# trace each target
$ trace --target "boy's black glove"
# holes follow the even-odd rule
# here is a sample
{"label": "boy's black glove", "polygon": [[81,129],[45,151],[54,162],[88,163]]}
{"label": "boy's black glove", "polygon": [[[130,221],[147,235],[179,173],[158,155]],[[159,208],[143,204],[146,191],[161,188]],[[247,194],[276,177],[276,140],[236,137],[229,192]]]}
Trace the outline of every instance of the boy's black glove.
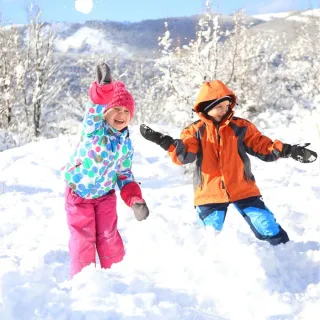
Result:
{"label": "boy's black glove", "polygon": [[172,143],[174,142],[174,140],[171,136],[165,135],[164,135],[161,133],[155,131],[149,127],[143,124],[141,125],[140,126],[140,131],[143,137],[148,140],[157,144],[165,150],[167,151]]}
{"label": "boy's black glove", "polygon": [[100,85],[104,85],[109,84],[112,82],[111,73],[109,66],[105,63],[99,63],[96,67],[96,80]]}
{"label": "boy's black glove", "polygon": [[134,212],[134,214],[137,220],[140,221],[145,220],[149,215],[149,210],[146,204],[147,203],[139,203],[137,202],[132,205],[132,208]]}
{"label": "boy's black glove", "polygon": [[310,163],[314,162],[317,158],[317,153],[311,150],[306,148],[306,147],[310,145],[310,143],[306,143],[301,145],[297,144],[298,145],[283,144],[283,148],[281,152],[280,153],[280,157],[285,158],[291,157],[291,158],[302,163]]}

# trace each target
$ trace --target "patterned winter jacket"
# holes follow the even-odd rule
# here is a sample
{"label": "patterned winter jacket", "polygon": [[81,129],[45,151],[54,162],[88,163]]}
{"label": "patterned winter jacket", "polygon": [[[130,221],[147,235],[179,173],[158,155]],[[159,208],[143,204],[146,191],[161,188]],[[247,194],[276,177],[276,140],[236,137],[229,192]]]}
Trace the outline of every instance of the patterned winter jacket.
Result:
{"label": "patterned winter jacket", "polygon": [[[134,177],[131,170],[133,151],[128,129],[126,128],[120,132],[108,125],[103,116],[104,105],[99,105],[89,102],[83,124],[81,139],[76,148],[69,161],[62,169],[63,174],[66,181],[70,188],[82,198],[92,199],[101,197],[114,189],[117,183],[120,190],[130,183],[134,182],[131,186],[134,190],[128,192],[140,197],[141,193],[140,187],[134,181]],[[129,206],[128,199],[124,199]]]}
{"label": "patterned winter jacket", "polygon": [[175,139],[168,151],[174,163],[181,165],[194,162],[195,160],[196,165],[194,173],[194,205],[200,205],[214,203],[222,203],[231,202],[255,196],[260,196],[260,192],[255,182],[254,176],[251,170],[250,160],[247,154],[255,156],[264,161],[276,161],[279,157],[279,153],[272,151],[277,150],[282,150],[282,142],[277,140],[273,141],[269,138],[261,134],[255,126],[249,121],[233,116],[234,112],[231,111],[223,122],[217,125],[203,115],[198,108],[199,104],[203,101],[208,101],[220,98],[228,95],[233,96],[234,101],[231,107],[235,107],[236,99],[234,93],[218,80],[214,80],[203,84],[194,109],[198,114],[200,119],[186,127],[181,133],[181,139]]}

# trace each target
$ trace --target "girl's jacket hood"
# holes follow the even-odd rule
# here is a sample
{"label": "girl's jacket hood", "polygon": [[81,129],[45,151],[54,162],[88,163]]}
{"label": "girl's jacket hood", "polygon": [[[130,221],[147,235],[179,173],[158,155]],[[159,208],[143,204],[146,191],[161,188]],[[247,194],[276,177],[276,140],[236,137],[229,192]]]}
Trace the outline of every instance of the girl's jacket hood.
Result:
{"label": "girl's jacket hood", "polygon": [[232,101],[231,108],[235,107],[236,101],[236,97],[234,93],[222,82],[219,80],[211,80],[213,81],[203,83],[197,98],[194,106],[194,110],[198,113],[199,113],[199,109],[198,108],[200,103],[202,102],[214,100],[227,96],[231,96],[233,99],[233,103]]}

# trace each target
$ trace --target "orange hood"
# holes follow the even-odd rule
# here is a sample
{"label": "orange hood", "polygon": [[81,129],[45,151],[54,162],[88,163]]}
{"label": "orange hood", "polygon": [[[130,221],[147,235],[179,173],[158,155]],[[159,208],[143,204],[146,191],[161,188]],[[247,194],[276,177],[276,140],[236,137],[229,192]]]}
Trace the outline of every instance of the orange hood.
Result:
{"label": "orange hood", "polygon": [[199,93],[195,104],[194,109],[197,113],[199,112],[198,107],[201,102],[213,100],[221,98],[225,96],[230,96],[234,99],[231,105],[232,109],[235,106],[236,102],[236,97],[234,93],[222,82],[219,80],[214,80],[210,82],[205,82],[203,83]]}

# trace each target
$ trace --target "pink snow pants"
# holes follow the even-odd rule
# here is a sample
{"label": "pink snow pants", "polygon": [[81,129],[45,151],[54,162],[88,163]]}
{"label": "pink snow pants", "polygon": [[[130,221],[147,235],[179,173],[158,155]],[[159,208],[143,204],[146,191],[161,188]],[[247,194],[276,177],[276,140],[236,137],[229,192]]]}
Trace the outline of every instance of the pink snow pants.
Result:
{"label": "pink snow pants", "polygon": [[96,262],[96,249],[98,254],[100,262],[102,268],[110,268],[113,263],[120,262],[123,258],[125,253],[122,239],[118,231],[117,226],[116,195],[114,191],[102,197],[95,199],[86,199],[82,198],[76,194],[67,186],[65,194],[65,207],[67,214],[67,220],[70,232],[69,250],[71,259],[71,266],[70,270],[71,278],[83,268],[88,265]]}

